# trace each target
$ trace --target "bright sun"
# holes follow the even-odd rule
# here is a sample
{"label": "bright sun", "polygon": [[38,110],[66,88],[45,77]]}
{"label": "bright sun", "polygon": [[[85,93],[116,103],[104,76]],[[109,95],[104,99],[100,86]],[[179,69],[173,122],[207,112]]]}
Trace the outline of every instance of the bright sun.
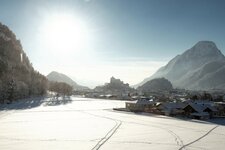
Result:
{"label": "bright sun", "polygon": [[53,15],[47,18],[42,28],[42,31],[44,35],[44,38],[45,44],[48,48],[58,52],[61,51],[67,52],[72,51],[81,51],[86,48],[90,43],[89,44],[90,37],[90,33],[88,28],[86,24],[81,20],[71,15],[65,14],[56,14],[58,15]]}

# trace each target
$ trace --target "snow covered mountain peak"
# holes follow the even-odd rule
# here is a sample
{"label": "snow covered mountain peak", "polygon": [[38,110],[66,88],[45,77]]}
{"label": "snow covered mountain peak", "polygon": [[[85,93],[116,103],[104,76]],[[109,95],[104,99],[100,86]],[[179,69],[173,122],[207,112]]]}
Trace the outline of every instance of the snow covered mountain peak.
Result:
{"label": "snow covered mountain peak", "polygon": [[191,48],[182,54],[182,58],[191,59],[191,60],[196,59],[208,59],[206,60],[215,59],[224,59],[224,56],[217,47],[215,43],[211,41],[200,41],[197,43]]}
{"label": "snow covered mountain peak", "polygon": [[200,41],[180,55],[177,56],[170,61],[168,63],[166,66],[162,67],[154,74],[151,77],[147,78],[142,82],[138,85],[142,85],[148,81],[155,78],[159,78],[163,77],[169,80],[173,84],[175,88],[181,88],[195,90],[200,90],[221,89],[225,89],[225,57],[217,47],[215,43],[211,41]]}
{"label": "snow covered mountain peak", "polygon": [[195,48],[202,49],[202,48],[205,49],[209,49],[216,48],[217,50],[216,44],[212,41],[201,41],[197,42],[194,46]]}
{"label": "snow covered mountain peak", "polygon": [[211,55],[212,54],[221,54],[220,50],[219,50],[214,42],[210,41],[200,41],[197,43],[191,48],[193,54],[194,53],[203,53]]}

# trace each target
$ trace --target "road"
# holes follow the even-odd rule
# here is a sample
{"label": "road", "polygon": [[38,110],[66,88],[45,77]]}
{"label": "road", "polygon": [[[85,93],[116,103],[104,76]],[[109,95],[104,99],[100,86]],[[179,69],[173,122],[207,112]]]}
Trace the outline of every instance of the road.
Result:
{"label": "road", "polygon": [[225,125],[217,124],[202,121],[192,120],[183,120],[164,116],[147,114],[138,114],[114,111],[111,109],[114,107],[125,107],[125,101],[103,100],[82,98],[72,97],[72,99],[62,101],[60,100],[53,100],[49,98],[43,99],[37,99],[28,102],[23,101],[9,105],[7,110],[0,110],[0,149],[3,150],[84,150],[97,150],[99,149],[106,150],[164,150],[224,150],[225,144]]}

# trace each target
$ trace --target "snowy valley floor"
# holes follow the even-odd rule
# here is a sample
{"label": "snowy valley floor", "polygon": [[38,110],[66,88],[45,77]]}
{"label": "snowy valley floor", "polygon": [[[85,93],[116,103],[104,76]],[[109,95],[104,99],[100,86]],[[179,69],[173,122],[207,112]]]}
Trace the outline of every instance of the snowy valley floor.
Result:
{"label": "snowy valley floor", "polygon": [[[113,111],[112,108],[121,107],[125,106],[125,101],[115,101],[92,99],[80,98],[72,97],[72,99],[55,101],[49,98],[43,99],[36,99],[32,101],[25,101],[12,104],[7,106],[8,109],[1,108],[0,115],[0,149],[3,150],[84,150],[98,150],[96,149],[108,150],[166,150],[224,150],[225,144],[225,126],[221,124],[215,124],[207,122],[194,120],[187,120],[187,121],[164,116],[150,115],[149,116],[131,113]],[[221,122],[225,122],[223,119]]]}

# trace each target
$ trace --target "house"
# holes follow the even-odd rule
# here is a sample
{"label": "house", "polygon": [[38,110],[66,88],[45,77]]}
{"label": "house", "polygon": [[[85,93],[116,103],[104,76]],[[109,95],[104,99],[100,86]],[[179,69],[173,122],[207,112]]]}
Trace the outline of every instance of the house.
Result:
{"label": "house", "polygon": [[218,116],[225,116],[225,102],[215,102],[215,105],[218,110],[217,115]]}
{"label": "house", "polygon": [[217,109],[215,107],[208,104],[202,104],[190,103],[185,107],[183,108],[184,112],[184,116],[185,115],[191,118],[200,119],[205,120],[213,117],[213,116],[217,111]]}
{"label": "house", "polygon": [[211,118],[217,114],[218,110],[215,106],[209,105],[204,105],[205,107],[206,108],[202,111],[207,112],[208,112],[210,116],[210,118]]}
{"label": "house", "polygon": [[144,99],[140,99],[138,100],[124,103],[126,104],[126,109],[131,110],[129,111],[140,112],[147,112],[154,107],[155,103],[153,100]]}
{"label": "house", "polygon": [[159,111],[163,114],[169,116],[183,115],[184,111],[183,108],[187,105],[183,103],[171,103],[173,102],[169,103],[169,102],[167,103],[158,103],[157,106],[156,106]]}

